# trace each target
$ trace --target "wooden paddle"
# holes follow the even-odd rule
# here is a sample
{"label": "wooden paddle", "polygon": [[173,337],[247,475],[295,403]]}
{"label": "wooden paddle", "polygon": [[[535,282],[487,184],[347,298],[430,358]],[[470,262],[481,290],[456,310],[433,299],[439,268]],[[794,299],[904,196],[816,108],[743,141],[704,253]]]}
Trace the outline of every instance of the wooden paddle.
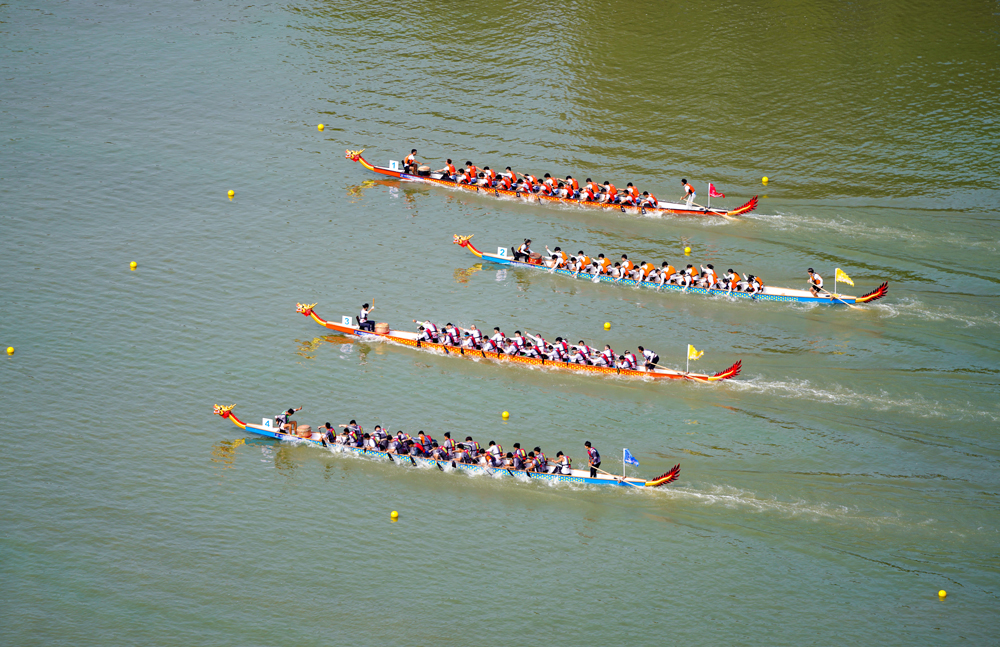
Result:
{"label": "wooden paddle", "polygon": [[602,473],[612,477],[617,481],[621,482],[634,487],[641,487],[631,483],[627,481],[625,477],[620,477],[615,474],[612,474],[601,469],[596,467],[594,467],[595,470]]}
{"label": "wooden paddle", "polygon": [[864,309],[854,305],[850,304],[831,293],[823,288],[818,288],[832,297],[852,309],[860,310]]}

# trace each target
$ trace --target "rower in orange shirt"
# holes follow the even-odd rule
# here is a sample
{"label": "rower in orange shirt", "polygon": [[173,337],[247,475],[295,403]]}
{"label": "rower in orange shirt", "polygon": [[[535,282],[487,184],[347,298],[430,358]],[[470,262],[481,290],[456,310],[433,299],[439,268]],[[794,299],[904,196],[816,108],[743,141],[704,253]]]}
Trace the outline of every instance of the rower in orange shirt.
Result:
{"label": "rower in orange shirt", "polygon": [[442,175],[446,176],[441,179],[447,179],[452,181],[456,180],[457,171],[450,157],[447,162],[445,167],[434,172],[444,174]]}

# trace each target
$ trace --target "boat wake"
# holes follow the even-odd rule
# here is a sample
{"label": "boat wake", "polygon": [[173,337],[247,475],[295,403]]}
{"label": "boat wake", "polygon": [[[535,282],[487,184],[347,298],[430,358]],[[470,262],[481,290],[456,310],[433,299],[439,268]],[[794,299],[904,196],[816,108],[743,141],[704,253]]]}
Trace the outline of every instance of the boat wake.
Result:
{"label": "boat wake", "polygon": [[904,298],[888,302],[876,302],[868,306],[885,318],[910,317],[936,322],[943,321],[952,321],[960,323],[967,327],[982,326],[1000,326],[1000,315],[994,312],[983,316],[960,314],[952,308],[940,306],[929,306],[913,298]]}
{"label": "boat wake", "polygon": [[998,251],[997,240],[977,240],[959,235],[886,226],[875,226],[843,218],[832,218],[828,219],[792,214],[769,214],[751,213],[740,217],[765,223],[781,231],[794,231],[802,228],[814,231],[822,229],[846,235],[851,238],[858,238],[878,240],[903,240],[916,244],[957,246],[993,252]]}
{"label": "boat wake", "polygon": [[954,420],[981,420],[1000,421],[1000,411],[986,411],[974,409],[971,403],[967,402],[963,405],[944,403],[919,396],[908,398],[900,398],[882,390],[873,394],[861,393],[836,384],[828,384],[823,388],[818,388],[807,380],[767,381],[758,377],[729,382],[730,388],[760,394],[799,399],[807,399],[813,402],[821,402],[839,406],[848,406],[878,411],[897,411],[925,418],[938,418]]}
{"label": "boat wake", "polygon": [[875,516],[867,516],[856,507],[832,504],[811,502],[803,500],[783,501],[773,497],[760,497],[754,492],[726,485],[714,485],[705,490],[677,487],[665,491],[669,497],[681,499],[691,499],[708,506],[723,506],[732,510],[746,509],[761,513],[774,513],[790,517],[809,517],[819,520],[825,520],[877,529],[888,525],[908,528],[933,524],[935,519],[928,519],[917,521],[907,520],[897,515]]}

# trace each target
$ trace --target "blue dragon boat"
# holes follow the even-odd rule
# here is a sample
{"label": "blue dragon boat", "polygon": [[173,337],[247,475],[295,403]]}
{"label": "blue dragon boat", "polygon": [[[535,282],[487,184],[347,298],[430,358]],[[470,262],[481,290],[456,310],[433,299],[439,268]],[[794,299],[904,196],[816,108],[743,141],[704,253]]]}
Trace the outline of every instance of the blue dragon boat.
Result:
{"label": "blue dragon boat", "polygon": [[[618,286],[646,288],[658,291],[675,292],[706,296],[722,296],[739,300],[814,303],[828,305],[841,305],[854,306],[871,302],[881,298],[887,293],[888,283],[884,282],[876,289],[860,297],[831,293],[816,297],[807,290],[766,286],[760,291],[753,294],[743,292],[709,288],[694,287],[684,288],[678,285],[666,284],[660,285],[654,282],[631,279],[616,279],[606,275],[595,276],[582,272],[576,273],[563,269],[557,269],[554,273],[561,276],[611,284]],[[514,260],[512,249],[498,248],[496,254],[478,251],[470,242],[471,236],[453,235],[453,243],[465,248],[480,259],[501,265],[551,272],[551,270],[539,261],[527,262]]]}
{"label": "blue dragon boat", "polygon": [[372,450],[308,439],[280,432],[273,424],[273,420],[265,418],[260,425],[242,422],[232,411],[235,405],[223,406],[215,404],[213,413],[230,420],[240,429],[261,436],[281,441],[325,447],[334,452],[350,453],[375,459],[391,461],[406,466],[436,468],[441,471],[460,471],[469,474],[496,477],[509,477],[526,482],[533,481],[582,484],[589,485],[607,485],[642,488],[656,488],[676,481],[680,471],[679,463],[657,478],[650,480],[606,474],[600,474],[595,478],[590,477],[590,471],[573,469],[570,475],[531,472],[504,468],[489,468],[479,465],[460,463],[448,460],[438,460],[383,451]]}

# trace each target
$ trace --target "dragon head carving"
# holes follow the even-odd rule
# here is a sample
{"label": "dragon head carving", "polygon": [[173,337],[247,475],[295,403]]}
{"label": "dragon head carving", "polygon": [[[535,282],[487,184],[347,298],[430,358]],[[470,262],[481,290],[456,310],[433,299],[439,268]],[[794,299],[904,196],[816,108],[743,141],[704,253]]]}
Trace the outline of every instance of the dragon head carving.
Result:
{"label": "dragon head carving", "polygon": [[229,417],[231,411],[236,405],[223,406],[216,404],[214,406],[214,414],[221,416],[225,418]]}
{"label": "dragon head carving", "polygon": [[317,305],[316,303],[312,304],[307,304],[297,303],[296,311],[304,315],[304,316],[308,316],[312,313],[312,309]]}
{"label": "dragon head carving", "polygon": [[470,239],[474,236],[474,234],[467,236],[453,235],[453,243],[460,246],[465,247]]}
{"label": "dragon head carving", "polygon": [[354,151],[347,149],[345,152],[345,158],[349,159],[349,160],[357,162],[365,149],[361,149],[356,151]]}

